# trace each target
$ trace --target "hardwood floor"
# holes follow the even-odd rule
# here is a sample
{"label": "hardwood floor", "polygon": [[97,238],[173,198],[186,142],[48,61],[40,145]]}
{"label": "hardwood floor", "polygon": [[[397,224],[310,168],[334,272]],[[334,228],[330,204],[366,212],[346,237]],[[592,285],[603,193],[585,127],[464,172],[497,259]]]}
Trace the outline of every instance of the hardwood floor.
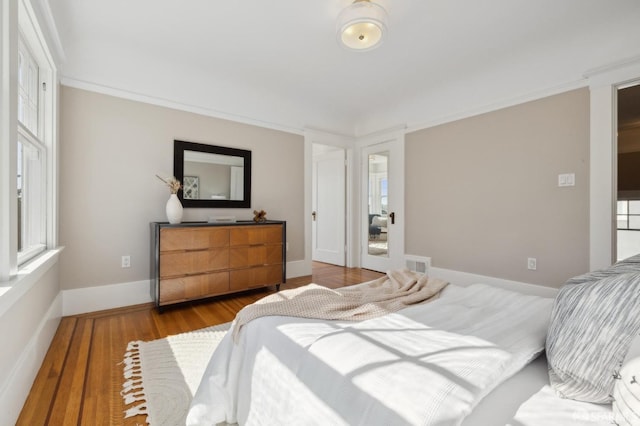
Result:
{"label": "hardwood floor", "polygon": [[[151,340],[230,321],[241,308],[273,292],[270,288],[239,295],[223,297],[209,301],[187,304],[167,309],[161,315],[149,304],[66,317],[61,322],[18,420],[17,425],[145,425],[145,415],[124,420],[123,415],[124,407],[120,393],[123,378],[121,362],[128,342],[134,340]],[[280,289],[293,288],[312,282],[334,288],[358,283],[377,278],[383,274],[367,270],[352,268],[345,268],[314,262],[312,276],[290,279]]]}

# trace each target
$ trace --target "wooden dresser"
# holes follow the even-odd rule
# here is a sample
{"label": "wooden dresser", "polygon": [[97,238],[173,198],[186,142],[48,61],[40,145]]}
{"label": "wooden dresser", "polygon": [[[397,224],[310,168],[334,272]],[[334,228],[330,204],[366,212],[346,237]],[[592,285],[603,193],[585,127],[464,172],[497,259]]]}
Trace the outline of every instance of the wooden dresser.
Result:
{"label": "wooden dresser", "polygon": [[275,286],[279,289],[280,284],[286,282],[286,221],[269,221],[259,224],[247,221],[224,224],[215,224],[202,222],[184,223],[176,225],[156,222],[151,223],[151,295],[158,308],[173,304],[267,286]]}

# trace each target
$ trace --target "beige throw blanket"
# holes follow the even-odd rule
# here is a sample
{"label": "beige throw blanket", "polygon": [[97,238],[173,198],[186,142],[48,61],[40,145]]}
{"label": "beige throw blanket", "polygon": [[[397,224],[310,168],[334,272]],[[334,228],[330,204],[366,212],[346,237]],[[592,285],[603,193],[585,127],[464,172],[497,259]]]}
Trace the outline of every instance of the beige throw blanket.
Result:
{"label": "beige throw blanket", "polygon": [[449,283],[407,270],[395,270],[387,272],[386,276],[354,288],[332,289],[315,284],[311,284],[273,294],[243,308],[236,316],[233,334],[235,341],[242,326],[258,317],[276,315],[320,319],[358,321],[378,317],[433,298]]}

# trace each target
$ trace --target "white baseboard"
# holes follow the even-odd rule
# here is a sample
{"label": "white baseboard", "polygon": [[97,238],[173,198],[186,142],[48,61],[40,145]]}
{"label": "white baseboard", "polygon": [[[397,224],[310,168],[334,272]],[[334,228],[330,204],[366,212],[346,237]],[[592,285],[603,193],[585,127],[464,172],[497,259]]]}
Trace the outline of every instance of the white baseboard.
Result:
{"label": "white baseboard", "polygon": [[[150,288],[150,280],[140,281],[74,289],[62,291],[63,295],[63,315],[66,316],[98,311],[152,302]],[[287,278],[311,275],[311,264],[302,260],[300,261],[287,262]]]}
{"label": "white baseboard", "polygon": [[450,270],[431,266],[429,270],[429,275],[435,278],[439,278],[447,281],[453,284],[461,286],[468,286],[477,283],[481,283],[505,289],[519,292],[530,295],[553,298],[557,295],[558,289],[549,287],[498,278]]}
{"label": "white baseboard", "polygon": [[122,307],[151,302],[150,283],[149,279],[140,281],[107,285],[67,290],[63,290],[63,315],[66,316]]}
{"label": "white baseboard", "polygon": [[37,375],[58,327],[62,313],[62,296],[60,292],[53,301],[38,326],[35,332],[31,338],[0,389],[0,414],[1,412],[0,425],[13,425],[17,420]]}

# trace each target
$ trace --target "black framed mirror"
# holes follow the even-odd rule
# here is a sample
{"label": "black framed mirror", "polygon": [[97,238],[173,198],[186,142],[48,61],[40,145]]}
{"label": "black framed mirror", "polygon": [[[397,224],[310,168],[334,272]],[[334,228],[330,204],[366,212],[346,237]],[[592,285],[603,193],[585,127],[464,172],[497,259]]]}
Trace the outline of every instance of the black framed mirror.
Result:
{"label": "black framed mirror", "polygon": [[178,191],[178,196],[184,207],[216,208],[251,208],[251,151],[239,149],[184,141],[174,140],[174,175],[182,184],[182,190]]}

